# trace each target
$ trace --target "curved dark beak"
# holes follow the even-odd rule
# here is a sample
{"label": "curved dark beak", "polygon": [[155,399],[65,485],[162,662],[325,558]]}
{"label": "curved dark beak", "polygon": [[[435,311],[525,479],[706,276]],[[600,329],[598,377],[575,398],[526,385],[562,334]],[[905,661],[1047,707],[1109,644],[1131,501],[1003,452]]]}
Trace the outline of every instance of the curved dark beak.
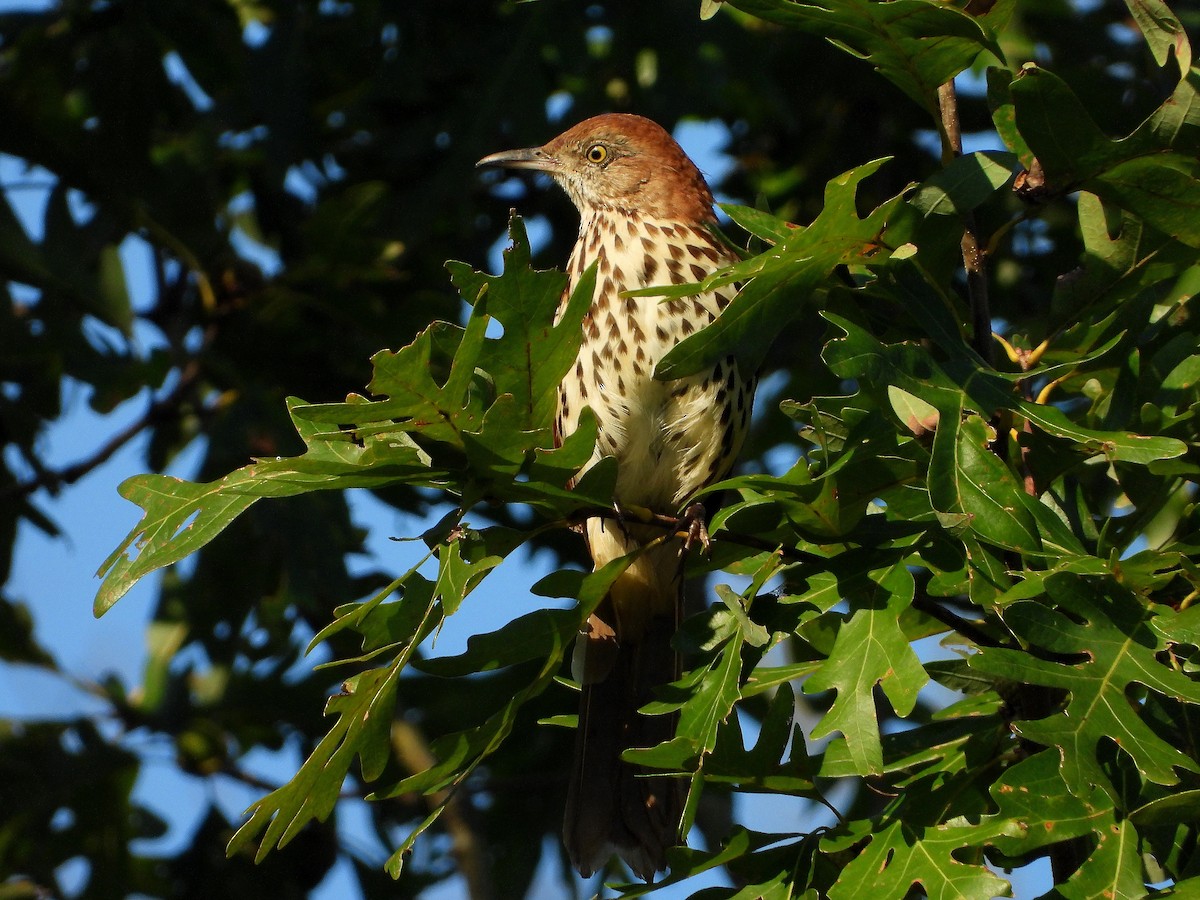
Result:
{"label": "curved dark beak", "polygon": [[547,153],[541,148],[530,148],[498,152],[485,157],[476,163],[476,168],[492,166],[519,169],[529,169],[541,171],[552,171],[557,168],[558,162],[556,158]]}

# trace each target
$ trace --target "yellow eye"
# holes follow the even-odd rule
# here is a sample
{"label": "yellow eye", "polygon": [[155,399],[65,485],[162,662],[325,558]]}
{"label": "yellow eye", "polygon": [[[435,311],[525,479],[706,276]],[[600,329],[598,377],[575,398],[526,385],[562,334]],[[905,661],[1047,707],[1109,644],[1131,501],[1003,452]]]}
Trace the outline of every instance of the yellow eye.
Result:
{"label": "yellow eye", "polygon": [[608,159],[609,153],[608,148],[601,144],[594,144],[587,149],[585,153],[586,159],[593,164],[602,164]]}

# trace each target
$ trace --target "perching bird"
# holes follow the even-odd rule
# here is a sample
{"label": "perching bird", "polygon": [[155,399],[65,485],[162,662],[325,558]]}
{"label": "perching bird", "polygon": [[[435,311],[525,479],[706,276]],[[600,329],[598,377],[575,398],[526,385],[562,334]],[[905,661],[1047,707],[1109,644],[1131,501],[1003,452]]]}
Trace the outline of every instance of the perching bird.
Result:
{"label": "perching bird", "polygon": [[[654,367],[674,345],[711,322],[732,299],[734,287],[669,301],[653,296],[623,297],[622,292],[649,286],[695,282],[738,259],[711,233],[713,197],[702,175],[672,137],[656,123],[635,115],[607,114],[585,120],[543,146],[492,154],[477,164],[546,171],[565,190],[581,214],[580,232],[569,262],[569,284],[559,309],[592,262],[598,262],[595,296],[583,322],[583,340],[576,363],[558,388],[557,440],[576,430],[582,408],[591,407],[599,428],[594,460],[613,455],[619,463],[615,502],[674,516],[697,490],[725,477],[740,449],[749,421],[755,380],[729,356],[709,371],[672,381],[655,380]],[[674,538],[639,555],[615,583],[577,641],[573,669],[582,687],[579,723],[564,824],[564,841],[574,865],[586,877],[603,866],[615,852],[644,880],[666,867],[666,850],[678,842],[686,782],[619,760],[627,748],[654,746],[675,736],[676,716],[645,716],[637,710],[654,699],[654,689],[679,678],[679,659],[670,643],[681,615],[682,543]],[[662,535],[663,530],[594,517],[586,525],[587,543],[596,569]]]}

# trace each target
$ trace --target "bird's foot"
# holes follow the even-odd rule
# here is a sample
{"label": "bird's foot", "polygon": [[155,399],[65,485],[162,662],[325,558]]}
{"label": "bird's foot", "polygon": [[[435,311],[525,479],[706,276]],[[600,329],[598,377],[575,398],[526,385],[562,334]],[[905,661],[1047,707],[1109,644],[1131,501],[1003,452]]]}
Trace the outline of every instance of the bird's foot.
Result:
{"label": "bird's foot", "polygon": [[684,546],[684,552],[688,551],[698,543],[707,557],[711,551],[711,542],[707,527],[707,515],[703,504],[699,502],[694,502],[687,507],[679,519],[680,530],[685,531]]}

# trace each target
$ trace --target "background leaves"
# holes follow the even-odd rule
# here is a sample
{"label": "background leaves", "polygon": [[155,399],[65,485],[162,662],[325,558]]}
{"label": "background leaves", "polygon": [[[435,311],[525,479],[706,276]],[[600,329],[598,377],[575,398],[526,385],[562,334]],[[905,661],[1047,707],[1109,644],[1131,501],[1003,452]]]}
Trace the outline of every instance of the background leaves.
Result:
{"label": "background leaves", "polygon": [[[685,374],[731,352],[763,370],[760,398],[742,469],[714,493],[713,554],[690,559],[696,603],[677,638],[688,669],[650,708],[682,712],[676,740],[635,754],[690,781],[688,814],[710,850],[674,850],[667,885],[698,884],[720,868],[745,896],[997,896],[1048,855],[1057,896],[1139,895],[1196,878],[1196,664],[1197,290],[1198,73],[1190,56],[1196,13],[1162,3],[708,2],[706,22],[682,7],[491,3],[467,18],[428,3],[78,3],[0,17],[0,147],[10,168],[0,209],[2,505],[6,576],[19,524],[54,532],[51,497],[144,433],[147,470],[121,487],[146,515],[109,560],[95,609],[105,612],[139,579],[160,569],[143,685],[83,678],[105,713],[62,721],[1,723],[0,871],[63,895],[62,864],[87,856],[86,896],[305,896],[342,860],[364,896],[413,895],[460,872],[470,896],[528,892],[537,871],[563,871],[556,843],[574,697],[567,679],[570,638],[620,566],[584,575],[572,523],[608,511],[616,469],[605,462],[568,487],[595,443],[590,423],[558,450],[549,435],[553,387],[573,358],[587,289],[553,322],[564,277],[532,267],[564,260],[576,226],[563,198],[509,179],[476,181],[473,160],[498,148],[545,140],[570,121],[611,108],[708,125],[739,165],[716,183],[746,259],[711,281],[744,285],[723,317],[672,352],[659,374]],[[147,768],[146,735],[187,778],[253,783],[260,798],[240,823],[211,801],[164,857],[138,841],[165,833],[133,789]],[[366,539],[344,496],[362,488],[398,514],[429,514],[408,561],[350,565]],[[133,398],[141,411],[60,470],[41,458],[46,431],[68,413],[71,384],[102,414]],[[7,592],[0,599],[0,656],[68,677],[38,609]],[[960,246],[968,212],[984,244],[997,364],[973,330]],[[532,555],[553,572],[497,626],[476,626]],[[263,784],[246,769],[255,752],[286,747],[305,760],[285,784]],[[965,154],[943,137],[938,87],[956,75]],[[365,794],[373,852],[345,836],[343,801]],[[472,622],[463,652],[439,652],[436,638],[448,622]],[[767,816],[757,798],[802,799],[802,816]],[[187,448],[202,460],[185,481],[161,471]],[[45,202],[32,221],[19,195],[40,181]],[[483,270],[496,240],[509,247],[499,276]]]}

